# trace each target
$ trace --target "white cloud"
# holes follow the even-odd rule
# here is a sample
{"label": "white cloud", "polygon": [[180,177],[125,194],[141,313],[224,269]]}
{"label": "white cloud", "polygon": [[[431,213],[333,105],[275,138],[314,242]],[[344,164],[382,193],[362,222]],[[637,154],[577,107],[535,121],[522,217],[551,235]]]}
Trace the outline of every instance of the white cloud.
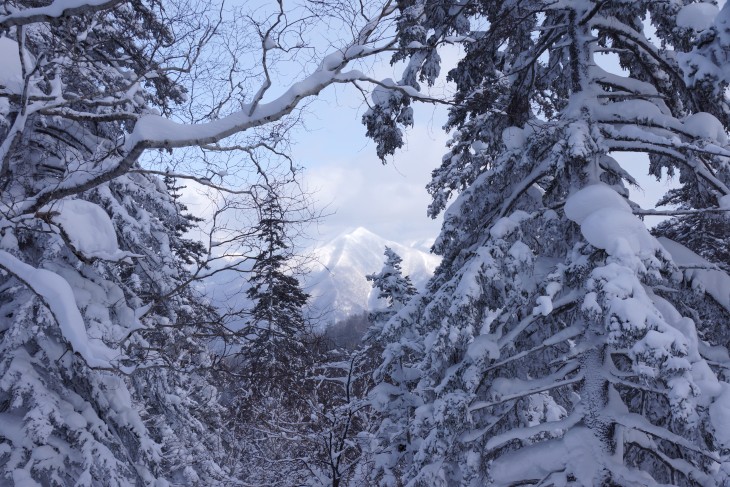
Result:
{"label": "white cloud", "polygon": [[[391,240],[404,243],[415,240],[435,238],[440,230],[441,219],[435,221],[425,215],[431,199],[424,186],[430,181],[431,172],[440,165],[447,137],[441,128],[446,119],[446,107],[414,104],[415,126],[405,132],[406,144],[384,167],[377,158],[374,144],[366,139],[361,117],[367,107],[358,91],[348,86],[337,86],[327,89],[309,107],[310,116],[306,118],[308,132],[295,136],[294,157],[297,163],[305,167],[305,183],[321,207],[325,207],[325,213],[334,213],[323,220],[318,229],[312,229],[310,233],[315,240],[328,240],[339,234],[360,226]],[[384,62],[374,66],[376,78],[399,78],[403,67],[400,63],[394,66]],[[441,78],[454,66],[459,58],[459,47],[454,46],[446,48],[442,54],[443,66]],[[450,89],[442,80],[429,90],[436,96],[442,96]]]}
{"label": "white cloud", "polygon": [[346,153],[328,153],[305,171],[305,182],[320,206],[325,208],[325,213],[333,213],[320,224],[319,230],[322,240],[326,240],[355,227],[362,226],[386,238],[400,242],[435,237],[441,224],[427,217],[426,212],[430,199],[425,187],[430,178],[431,171],[439,165],[444,148],[445,135],[431,133],[422,124],[408,132],[408,145],[385,165],[381,164],[370,145],[363,150]]}

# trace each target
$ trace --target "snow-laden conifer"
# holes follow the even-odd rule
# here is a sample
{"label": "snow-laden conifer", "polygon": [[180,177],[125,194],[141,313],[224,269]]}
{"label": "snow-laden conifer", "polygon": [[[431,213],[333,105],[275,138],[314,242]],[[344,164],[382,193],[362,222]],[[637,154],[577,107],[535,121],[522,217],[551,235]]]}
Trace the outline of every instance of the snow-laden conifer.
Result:
{"label": "snow-laden conifer", "polygon": [[402,258],[386,245],[385,252],[386,260],[380,272],[366,276],[377,293],[378,300],[369,314],[371,324],[364,337],[369,364],[377,385],[369,391],[370,404],[380,423],[379,431],[373,438],[370,452],[373,466],[369,469],[370,481],[382,485],[397,485],[405,479],[403,466],[411,452],[407,429],[413,414],[415,397],[409,390],[409,386],[414,377],[413,370],[409,365],[416,350],[411,348],[415,342],[414,331],[411,326],[403,325],[398,316],[416,294],[416,290],[408,276],[403,274],[401,266]]}
{"label": "snow-laden conifer", "polygon": [[308,350],[303,343],[310,328],[302,311],[309,297],[302,289],[296,276],[292,275],[291,262],[292,255],[286,232],[287,217],[275,193],[267,193],[261,205],[259,222],[255,230],[260,246],[249,280],[250,287],[246,293],[252,305],[249,317],[241,333],[245,342],[239,354],[244,363],[243,370],[252,376],[252,384],[262,396],[276,395],[285,391],[303,374]]}
{"label": "snow-laden conifer", "polygon": [[[3,63],[0,141],[1,145],[0,292],[0,483],[11,485],[86,485],[219,484],[231,479],[223,466],[226,454],[222,437],[210,433],[221,429],[218,393],[209,373],[212,356],[199,338],[200,329],[217,320],[212,309],[189,288],[185,262],[202,251],[182,236],[190,223],[158,177],[132,173],[121,174],[57,198],[45,198],[51,192],[74,186],[90,172],[103,167],[125,129],[125,120],[155,110],[168,111],[170,105],[183,99],[183,88],[164,73],[141,84],[138,77],[154,69],[151,46],[167,43],[174,37],[148,2],[97,11],[88,5],[84,15],[70,16],[47,24],[33,20],[6,28],[0,41]],[[3,13],[23,11],[31,2],[14,2]],[[23,210],[35,205],[36,209],[24,215]]]}
{"label": "snow-laden conifer", "polygon": [[[380,432],[387,452],[398,458],[406,482],[416,485],[718,485],[728,482],[725,423],[730,406],[723,370],[727,365],[727,340],[720,330],[730,325],[725,273],[678,242],[653,237],[640,217],[645,213],[630,197],[636,171],[631,162],[620,165],[615,158],[620,151],[648,153],[655,175],[662,166],[678,173],[683,210],[715,213],[728,201],[728,147],[724,90],[692,90],[684,56],[701,49],[686,34],[685,6],[669,2],[577,1],[573,2],[517,1],[456,3],[418,0],[401,4],[401,55],[411,59],[402,82],[417,89],[417,79],[431,83],[438,73],[433,61],[442,42],[460,42],[465,52],[449,76],[457,88],[447,127],[454,130],[449,149],[430,184],[432,215],[444,212],[444,225],[434,249],[445,258],[430,285],[383,328],[400,330],[388,348],[411,351],[396,361],[385,355],[385,371],[410,367],[409,389],[414,397],[383,420]],[[603,53],[618,60],[623,70],[603,68]],[[691,273],[693,268],[714,274]]]}
{"label": "snow-laden conifer", "polygon": [[365,278],[372,283],[373,290],[377,293],[377,300],[373,308],[369,313],[368,318],[372,324],[365,341],[371,335],[375,338],[379,335],[383,324],[399,311],[417,291],[408,276],[404,276],[402,270],[402,258],[394,251],[386,245],[384,253],[386,260],[380,272],[368,275]]}

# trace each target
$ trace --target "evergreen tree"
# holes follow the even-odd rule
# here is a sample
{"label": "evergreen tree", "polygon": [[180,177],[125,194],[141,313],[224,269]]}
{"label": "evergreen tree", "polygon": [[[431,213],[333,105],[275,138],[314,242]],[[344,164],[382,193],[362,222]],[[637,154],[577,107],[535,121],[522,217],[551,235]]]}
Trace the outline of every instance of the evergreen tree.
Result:
{"label": "evergreen tree", "polygon": [[[413,369],[407,365],[412,359],[414,350],[409,347],[411,336],[409,327],[402,327],[397,315],[408,303],[417,292],[409,277],[402,274],[401,264],[402,260],[392,249],[385,247],[386,262],[379,273],[366,276],[376,290],[381,301],[385,301],[387,307],[369,312],[371,324],[363,340],[368,344],[365,353],[374,377],[379,384],[369,392],[372,407],[382,421],[381,433],[375,440],[372,450],[375,465],[369,472],[371,481],[383,485],[397,485],[404,480],[403,463],[403,456],[409,454],[411,448],[406,431],[413,412],[413,403],[414,397],[408,390],[408,381],[412,376]],[[394,445],[394,451],[382,450],[382,444]],[[384,362],[378,363],[382,357]]]}
{"label": "evergreen tree", "polygon": [[370,336],[378,336],[383,325],[404,306],[411,297],[416,294],[416,290],[408,276],[403,276],[401,266],[402,258],[386,245],[385,250],[386,262],[379,273],[367,275],[366,279],[372,283],[372,287],[377,293],[378,302],[386,305],[382,308],[377,308],[369,313],[369,319],[372,324],[365,341]]}
{"label": "evergreen tree", "polygon": [[[200,325],[217,321],[214,311],[187,287],[186,257],[175,250],[187,246],[195,256],[200,249],[186,244],[187,221],[159,178],[129,172],[62,194],[105,164],[127,129],[127,119],[157,110],[169,113],[170,107],[183,99],[184,89],[164,72],[143,84],[133,81],[155,69],[154,48],[172,42],[174,35],[159,17],[155,1],[125,5],[85,6],[80,14],[45,21],[43,6],[38,11],[41,21],[6,25],[0,41],[4,64],[2,102],[0,190],[3,210],[0,250],[0,309],[0,483],[20,485],[151,485],[161,483],[217,485],[231,480],[223,465],[226,453],[221,435],[210,435],[220,427],[221,411],[209,371],[212,357],[199,337]],[[4,14],[23,12],[38,2],[13,2],[4,6]]]}
{"label": "evergreen tree", "polygon": [[[650,235],[626,186],[636,184],[630,172],[613,159],[614,152],[649,153],[653,172],[662,167],[679,172],[684,209],[712,212],[728,197],[728,152],[724,90],[693,90],[677,59],[700,43],[684,19],[703,6],[666,2],[581,1],[557,3],[542,0],[456,3],[440,0],[401,2],[399,58],[410,59],[401,83],[418,88],[417,80],[433,82],[438,72],[438,46],[461,39],[465,55],[448,75],[457,87],[447,127],[455,130],[449,149],[429,186],[432,216],[445,210],[443,229],[434,249],[445,258],[427,289],[392,318],[383,330],[398,330],[387,345],[379,389],[387,400],[388,374],[408,366],[403,382],[413,395],[386,411],[379,434],[385,454],[411,485],[719,485],[730,482],[723,418],[730,412],[730,393],[721,371],[728,364],[727,340],[720,337],[730,323],[730,304],[717,285],[695,286],[696,292],[686,293],[687,277],[679,269],[680,247]],[[606,71],[597,63],[599,53],[613,54],[625,71],[622,75]],[[651,25],[662,45],[656,45],[647,37]]]}
{"label": "evergreen tree", "polygon": [[247,296],[253,305],[249,319],[241,334],[245,337],[246,342],[240,354],[246,362],[246,366],[254,381],[268,382],[272,388],[282,386],[292,378],[302,375],[307,350],[303,342],[309,329],[302,311],[309,297],[301,288],[297,278],[287,272],[291,255],[286,233],[286,215],[276,194],[269,192],[263,200],[260,210],[260,220],[255,230],[262,247],[255,258]]}
{"label": "evergreen tree", "polygon": [[[230,364],[235,381],[229,385],[230,405],[234,415],[229,419],[239,445],[238,457],[240,465],[237,476],[257,485],[281,485],[304,484],[313,474],[306,459],[313,454],[307,440],[315,422],[316,401],[311,378],[317,347],[313,346],[311,333],[303,311],[309,296],[301,289],[297,278],[289,273],[293,256],[287,234],[288,216],[277,193],[269,188],[259,207],[259,221],[254,230],[260,245],[253,264],[246,294],[252,305],[246,323],[238,333],[243,343]],[[278,466],[272,469],[272,463]]]}
{"label": "evergreen tree", "polygon": [[187,265],[193,264],[204,265],[201,259],[205,256],[206,250],[202,242],[195,240],[186,237],[186,234],[198,224],[205,220],[195,216],[188,212],[187,206],[180,201],[182,194],[180,191],[187,187],[178,185],[176,178],[168,174],[164,176],[163,181],[167,191],[174,203],[176,211],[172,225],[174,232],[173,246],[172,249],[179,258]]}

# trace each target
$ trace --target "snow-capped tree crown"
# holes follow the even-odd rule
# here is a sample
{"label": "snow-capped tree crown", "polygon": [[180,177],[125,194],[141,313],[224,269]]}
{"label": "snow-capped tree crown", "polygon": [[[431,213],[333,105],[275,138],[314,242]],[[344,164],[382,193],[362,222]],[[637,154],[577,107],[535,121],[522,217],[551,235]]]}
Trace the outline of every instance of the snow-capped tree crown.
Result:
{"label": "snow-capped tree crown", "polygon": [[391,316],[401,309],[416,292],[416,290],[409,277],[403,275],[402,266],[402,258],[394,251],[386,245],[384,253],[386,260],[380,272],[372,274],[366,276],[366,279],[372,283],[373,290],[377,293],[377,298],[386,304],[383,309],[378,309],[371,311],[369,319],[373,322],[385,322]]}

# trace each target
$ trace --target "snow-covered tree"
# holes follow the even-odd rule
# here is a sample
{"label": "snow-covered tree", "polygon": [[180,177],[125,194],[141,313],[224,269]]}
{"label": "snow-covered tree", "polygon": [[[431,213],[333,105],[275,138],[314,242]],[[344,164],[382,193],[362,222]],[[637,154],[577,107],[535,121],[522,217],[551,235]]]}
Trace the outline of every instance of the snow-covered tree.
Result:
{"label": "snow-covered tree", "polygon": [[255,259],[249,280],[250,288],[245,292],[252,305],[250,316],[240,333],[244,341],[243,347],[238,354],[241,360],[240,365],[244,373],[251,376],[251,385],[257,391],[255,397],[269,396],[292,392],[291,387],[303,377],[306,367],[311,361],[305,341],[311,329],[303,311],[309,296],[302,289],[298,279],[290,267],[292,258],[291,247],[286,234],[287,217],[276,194],[268,193],[262,202],[260,220],[255,232],[262,246]]}
{"label": "snow-covered tree", "polygon": [[[199,341],[200,325],[216,321],[216,313],[189,289],[179,287],[187,278],[183,262],[173,251],[181,244],[175,232],[178,223],[177,209],[161,181],[142,175],[128,175],[50,207],[45,225],[5,230],[2,267],[8,271],[3,281],[3,354],[2,370],[6,425],[15,424],[14,429],[2,429],[7,456],[3,460],[3,477],[20,485],[31,478],[43,484],[66,485],[81,479],[81,486],[102,481],[108,485],[147,483],[159,478],[182,483],[201,482],[214,484],[229,478],[219,463],[226,457],[221,438],[209,433],[221,430],[218,394],[209,373],[211,358],[204,342]],[[26,258],[38,267],[34,268],[20,261]]]}
{"label": "snow-covered tree", "polygon": [[[409,277],[403,275],[400,256],[387,246],[385,252],[386,260],[380,272],[366,276],[377,293],[378,304],[385,304],[382,308],[376,308],[369,313],[370,326],[364,337],[365,346],[362,352],[366,358],[368,366],[379,385],[368,391],[371,407],[381,422],[380,433],[374,437],[369,453],[372,458],[372,468],[367,470],[371,481],[383,485],[397,485],[404,480],[403,456],[409,454],[411,449],[406,431],[414,410],[414,396],[408,389],[413,378],[412,370],[408,365],[413,359],[413,353],[417,350],[410,348],[414,338],[412,326],[402,326],[397,316],[417,292]],[[394,446],[393,452],[389,448],[382,445]]]}
{"label": "snow-covered tree", "polygon": [[[165,74],[150,83],[150,91],[135,90],[131,78],[151,66],[147,48],[170,41],[171,32],[154,13],[154,5],[140,3],[134,8],[121,8],[94,15],[92,7],[83,14],[46,24],[42,16],[11,20],[25,5],[5,6],[5,36],[0,37],[3,60],[2,207],[2,353],[2,455],[0,459],[2,482],[23,485],[147,485],[159,478],[181,483],[200,482],[215,484],[229,478],[219,463],[224,453],[221,440],[208,434],[216,425],[217,392],[204,371],[209,362],[207,350],[191,334],[193,320],[214,317],[214,313],[189,290],[174,291],[185,279],[184,263],[173,251],[183,245],[177,208],[160,180],[141,174],[127,174],[89,186],[82,186],[62,199],[44,197],[100,164],[112,141],[123,134],[125,114],[142,114],[153,104],[163,110],[182,98],[183,89]],[[129,102],[113,97],[121,90],[131,90]],[[109,96],[104,103],[93,96],[102,91]],[[204,415],[201,406],[211,406]]]}
{"label": "snow-covered tree", "polygon": [[[721,485],[730,482],[725,421],[730,409],[730,389],[722,371],[729,364],[725,330],[730,324],[727,276],[709,260],[723,255],[697,249],[701,257],[671,239],[652,237],[641,218],[647,212],[631,201],[628,186],[636,186],[631,162],[620,165],[615,158],[620,151],[648,153],[654,174],[679,172],[681,212],[723,214],[728,198],[727,104],[722,83],[700,90],[691,85],[686,65],[707,66],[697,25],[718,12],[708,3],[637,1],[473,1],[414,0],[400,3],[398,59],[409,58],[401,84],[418,89],[418,81],[434,82],[439,70],[439,45],[460,42],[464,54],[449,75],[456,88],[447,128],[454,130],[449,149],[430,184],[432,216],[445,210],[443,230],[434,247],[445,259],[427,288],[387,323],[382,333],[390,333],[381,377],[409,366],[405,382],[412,394],[401,407],[391,407],[379,429],[387,465],[396,465],[411,485]],[[387,103],[396,131],[399,96]],[[383,379],[377,398],[388,398],[389,383]],[[602,67],[613,58],[623,70]]]}
{"label": "snow-covered tree", "polygon": [[370,311],[368,316],[372,326],[367,334],[374,336],[380,335],[380,327],[401,309],[416,292],[416,290],[408,276],[404,276],[401,268],[402,258],[394,251],[386,245],[384,253],[386,260],[382,269],[377,273],[367,275],[366,279],[371,282],[377,298],[376,308]]}
{"label": "snow-covered tree", "polygon": [[[393,41],[382,36],[381,22],[393,14],[391,5],[363,5],[353,26],[354,37],[313,63],[299,81],[270,97],[273,64],[304,49],[308,60],[313,52],[301,44],[305,20],[279,1],[273,15],[258,20],[246,15],[251,30],[227,30],[214,2],[161,2],[157,0],[58,0],[48,2],[6,1],[0,8],[0,307],[0,483],[22,485],[229,485],[240,468],[229,442],[211,368],[217,359],[208,348],[210,338],[226,332],[217,314],[191,287],[222,244],[212,238],[204,250],[184,234],[193,222],[161,179],[170,157],[149,150],[199,147],[195,161],[203,163],[194,171],[175,171],[171,177],[193,181],[212,190],[243,198],[254,194],[248,186],[236,186],[249,173],[267,179],[263,153],[286,160],[281,141],[297,117],[286,118],[305,100],[331,84],[367,80],[363,72],[347,70],[352,61],[387,50]],[[248,154],[231,185],[211,154]],[[237,44],[243,37],[252,56],[246,71]]]}

